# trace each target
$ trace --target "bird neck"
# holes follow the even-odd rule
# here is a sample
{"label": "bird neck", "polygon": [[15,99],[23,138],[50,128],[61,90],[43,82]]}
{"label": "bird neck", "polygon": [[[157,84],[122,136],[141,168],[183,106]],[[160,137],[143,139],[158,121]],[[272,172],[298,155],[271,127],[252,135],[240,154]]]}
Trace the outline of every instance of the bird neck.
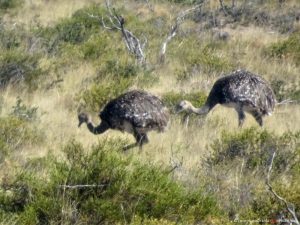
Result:
{"label": "bird neck", "polygon": [[107,130],[109,129],[109,125],[105,122],[102,121],[98,126],[95,126],[93,122],[90,119],[87,123],[87,126],[90,132],[92,132],[94,134],[99,134],[103,133]]}
{"label": "bird neck", "polygon": [[210,107],[206,105],[203,106],[199,108],[193,107],[195,106],[191,106],[191,111],[196,114],[200,115],[204,115],[208,113],[210,109]]}

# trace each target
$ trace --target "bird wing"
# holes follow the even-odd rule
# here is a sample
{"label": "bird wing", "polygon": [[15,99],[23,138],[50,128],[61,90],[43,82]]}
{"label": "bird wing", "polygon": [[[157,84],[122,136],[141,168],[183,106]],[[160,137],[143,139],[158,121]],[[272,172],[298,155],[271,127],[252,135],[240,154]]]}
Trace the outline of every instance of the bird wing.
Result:
{"label": "bird wing", "polygon": [[274,108],[275,104],[275,97],[273,92],[268,83],[260,77],[252,75],[247,77],[247,79],[242,79],[235,82],[229,87],[231,88],[230,92],[232,95],[232,99],[237,102],[241,103],[257,109],[263,114],[268,114],[272,112]]}
{"label": "bird wing", "polygon": [[139,128],[158,128],[163,127],[167,125],[168,117],[168,113],[162,102],[157,97],[142,91],[133,91],[127,93],[108,103],[104,109],[100,114],[101,119],[106,121],[110,124],[112,128],[116,128],[120,126],[124,121],[131,123],[134,127]]}

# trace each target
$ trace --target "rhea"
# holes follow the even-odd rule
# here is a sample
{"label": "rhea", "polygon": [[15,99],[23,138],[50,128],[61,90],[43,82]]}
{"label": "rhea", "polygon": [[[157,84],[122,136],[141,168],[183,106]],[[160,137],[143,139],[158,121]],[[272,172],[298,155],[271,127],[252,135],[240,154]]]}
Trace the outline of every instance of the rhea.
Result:
{"label": "rhea", "polygon": [[138,145],[141,149],[144,144],[149,142],[147,134],[150,131],[155,130],[159,132],[163,132],[167,126],[169,119],[169,111],[158,97],[144,91],[138,90],[134,90],[123,94],[109,102],[108,103],[99,114],[101,121],[99,125],[95,126],[89,115],[85,113],[81,113],[78,115],[79,123],[79,127],[86,122],[88,130],[94,134],[101,134],[109,129],[113,129],[132,134],[137,142],[135,143],[124,147],[124,151]]}
{"label": "rhea", "polygon": [[189,101],[183,100],[176,107],[177,112],[185,111],[188,115],[192,113],[203,115],[208,114],[212,108],[213,108],[218,104],[225,106],[234,108],[238,115],[238,124],[240,128],[243,124],[245,119],[245,112],[250,113],[255,119],[260,126],[263,126],[263,116],[267,115],[271,115],[275,107],[276,101],[274,93],[268,82],[261,77],[246,70],[238,70],[217,80],[214,84],[209,94],[205,104],[200,108],[195,108]]}

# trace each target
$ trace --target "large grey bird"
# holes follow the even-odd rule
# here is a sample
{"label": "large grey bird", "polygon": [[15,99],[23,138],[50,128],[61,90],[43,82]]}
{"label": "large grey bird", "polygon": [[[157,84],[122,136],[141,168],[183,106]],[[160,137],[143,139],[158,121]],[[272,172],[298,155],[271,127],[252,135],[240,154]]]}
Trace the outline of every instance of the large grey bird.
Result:
{"label": "large grey bird", "polygon": [[138,90],[134,90],[123,94],[109,102],[100,113],[99,116],[102,122],[96,127],[91,120],[88,114],[84,113],[80,113],[78,116],[79,122],[79,128],[82,123],[86,123],[89,131],[95,134],[101,134],[110,129],[114,129],[133,134],[136,140],[136,143],[125,147],[124,150],[137,146],[141,147],[148,142],[147,132],[154,130],[161,132],[165,130],[169,120],[169,111],[158,97],[144,91]]}
{"label": "large grey bird", "polygon": [[195,113],[201,115],[206,115],[215,105],[220,104],[228,107],[232,107],[238,112],[238,122],[239,126],[242,126],[245,119],[245,112],[250,113],[255,119],[260,126],[263,126],[263,122],[262,117],[266,115],[271,115],[275,107],[276,101],[274,93],[268,82],[261,77],[245,70],[238,70],[217,80],[214,84],[209,94],[205,104],[200,108],[196,108],[189,102],[185,100],[181,101],[176,107],[177,112],[185,111],[187,114]]}

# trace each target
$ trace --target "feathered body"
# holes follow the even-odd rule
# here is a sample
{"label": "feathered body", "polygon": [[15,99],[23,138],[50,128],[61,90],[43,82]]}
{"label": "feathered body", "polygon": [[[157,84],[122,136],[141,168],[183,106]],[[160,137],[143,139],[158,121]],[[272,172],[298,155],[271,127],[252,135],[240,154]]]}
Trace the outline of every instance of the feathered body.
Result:
{"label": "feathered body", "polygon": [[159,98],[149,93],[142,91],[138,90],[134,90],[121,95],[107,104],[99,115],[101,120],[107,122],[112,129],[117,129],[121,131],[126,131],[132,133],[134,129],[142,132],[146,132],[152,130],[163,131],[167,125],[169,118],[169,114],[167,109]]}
{"label": "feathered body", "polygon": [[214,84],[209,94],[206,102],[204,106],[198,109],[194,107],[186,101],[182,101],[178,106],[179,111],[182,110],[188,110],[195,113],[200,114],[207,114],[215,105],[220,104],[229,107],[235,108],[238,114],[239,120],[239,127],[243,124],[245,117],[244,112],[247,112],[254,116],[259,125],[263,125],[262,117],[266,115],[271,115],[274,109],[276,103],[276,99],[273,91],[269,84],[263,78],[248,71],[242,70],[237,70],[232,73],[217,80]]}
{"label": "feathered body", "polygon": [[212,88],[210,92],[207,100],[207,104],[212,107],[217,104],[222,104],[226,105],[235,104],[240,105],[249,111],[253,110],[256,111],[262,115],[270,115],[273,111],[276,103],[275,96],[271,88],[267,82],[263,78],[248,71],[242,70],[238,70],[227,76],[223,77],[216,81]]}
{"label": "feathered body", "polygon": [[90,131],[95,134],[100,134],[104,132],[108,129],[115,129],[133,134],[137,142],[133,145],[127,146],[126,149],[139,145],[141,148],[143,144],[148,142],[147,132],[154,130],[161,132],[166,128],[169,120],[169,111],[158,97],[144,91],[138,90],[133,90],[119,96],[108,103],[99,114],[101,121],[100,125],[94,126],[90,118],[85,112],[78,115],[79,121],[79,126],[83,123],[87,123],[87,126]]}

